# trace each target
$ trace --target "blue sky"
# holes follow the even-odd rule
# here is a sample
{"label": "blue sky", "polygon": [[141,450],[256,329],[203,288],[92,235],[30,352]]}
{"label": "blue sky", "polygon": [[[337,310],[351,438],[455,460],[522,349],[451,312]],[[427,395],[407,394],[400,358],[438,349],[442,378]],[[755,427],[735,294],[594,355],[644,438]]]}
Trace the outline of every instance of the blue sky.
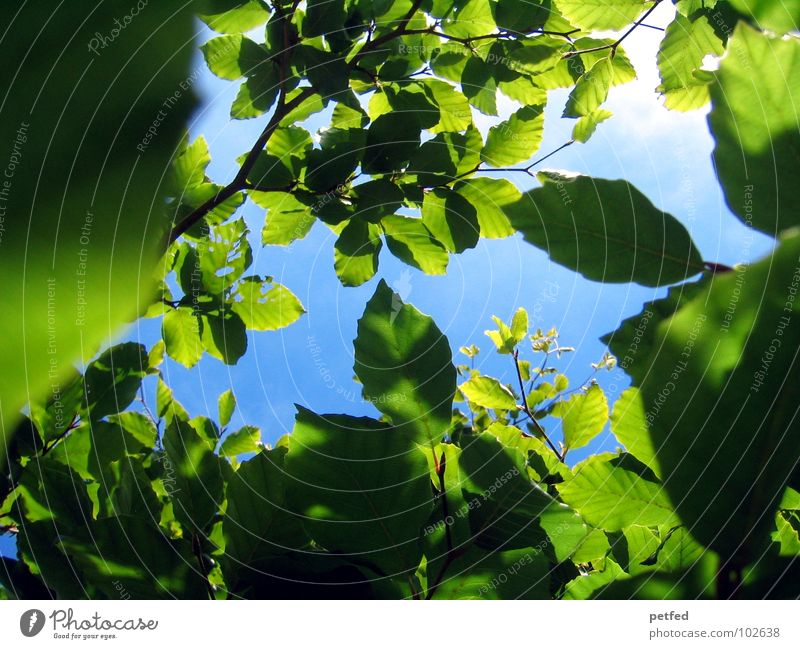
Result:
{"label": "blue sky", "polygon": [[[259,246],[265,211],[250,203],[243,210],[251,231],[255,273],[273,276],[299,297],[309,312],[291,327],[278,332],[249,334],[248,354],[233,368],[207,356],[191,371],[167,359],[164,368],[165,378],[191,413],[216,417],[217,396],[231,387],[240,403],[231,427],[248,423],[261,427],[264,442],[271,443],[292,428],[295,402],[321,413],[378,414],[370,404],[361,401],[359,387],[353,380],[353,342],[357,321],[381,277],[421,310],[432,316],[449,339],[457,362],[467,362],[457,351],[461,345],[477,344],[482,350],[477,363],[482,371],[508,382],[516,381],[509,357],[495,354],[484,330],[493,327],[492,314],[508,319],[520,305],[541,318],[537,326],[559,328],[562,343],[578,350],[562,359],[562,369],[574,384],[583,381],[606,350],[597,338],[641,310],[642,304],[666,292],[633,284],[609,285],[592,282],[550,262],[547,255],[516,236],[503,240],[481,240],[476,249],[452,256],[447,276],[426,276],[394,259],[384,246],[377,277],[360,288],[343,288],[333,272],[333,234],[319,222],[307,237],[287,248]],[[606,107],[614,113],[587,144],[571,146],[547,161],[546,166],[607,178],[625,178],[687,226],[706,260],[735,264],[769,252],[772,240],[759,235],[747,245],[747,231],[726,207],[710,161],[713,144],[706,122],[706,110],[678,114],[664,109],[655,90],[659,80],[655,62],[661,32],[641,27],[627,39],[624,46],[638,73],[637,81],[613,89]],[[203,102],[190,127],[192,137],[204,134],[214,157],[208,173],[218,184],[230,180],[238,169],[234,159],[250,148],[263,127],[264,119],[231,122],[228,115],[238,84],[216,79],[205,69],[194,86]],[[545,123],[545,138],[539,154],[549,152],[569,139],[573,123],[560,117],[567,92],[551,92]],[[160,322],[143,319],[121,337],[151,345],[160,338]],[[628,384],[620,371],[597,376],[612,401]],[[571,463],[599,450],[617,446],[607,432],[585,448],[569,454]],[[648,23],[665,26],[675,9],[663,2]],[[517,174],[512,178],[524,190],[537,185],[533,179]],[[478,125],[484,133],[497,118],[478,117]],[[319,116],[306,125],[312,131],[325,124]],[[11,551],[10,538],[0,539],[0,550]],[[505,114],[516,108],[509,102],[500,105]],[[203,40],[214,35],[203,28]],[[204,69],[201,56],[195,64]]]}

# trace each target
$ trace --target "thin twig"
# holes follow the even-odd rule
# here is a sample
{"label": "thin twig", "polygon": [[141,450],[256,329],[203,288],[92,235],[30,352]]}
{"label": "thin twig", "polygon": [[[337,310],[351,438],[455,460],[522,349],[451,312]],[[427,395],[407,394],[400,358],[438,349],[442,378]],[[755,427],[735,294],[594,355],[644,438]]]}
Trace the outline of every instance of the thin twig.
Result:
{"label": "thin twig", "polygon": [[524,386],[519,361],[519,354],[516,348],[512,354],[514,361],[519,385],[521,392],[522,406],[524,410],[529,417],[532,424],[543,438],[556,455],[557,458],[563,462],[563,457],[556,447],[550,439],[541,425],[535,418],[527,402],[527,395]]}

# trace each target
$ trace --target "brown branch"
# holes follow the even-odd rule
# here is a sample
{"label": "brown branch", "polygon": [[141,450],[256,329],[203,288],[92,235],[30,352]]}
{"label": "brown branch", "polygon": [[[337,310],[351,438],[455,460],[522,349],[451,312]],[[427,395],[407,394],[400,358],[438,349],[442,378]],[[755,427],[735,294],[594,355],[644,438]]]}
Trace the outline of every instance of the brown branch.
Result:
{"label": "brown branch", "polygon": [[519,360],[519,352],[515,349],[512,355],[514,360],[516,372],[521,392],[522,405],[523,409],[528,416],[532,424],[556,455],[559,460],[563,462],[563,457],[556,447],[550,439],[541,425],[536,419],[527,402],[527,396],[522,377]]}

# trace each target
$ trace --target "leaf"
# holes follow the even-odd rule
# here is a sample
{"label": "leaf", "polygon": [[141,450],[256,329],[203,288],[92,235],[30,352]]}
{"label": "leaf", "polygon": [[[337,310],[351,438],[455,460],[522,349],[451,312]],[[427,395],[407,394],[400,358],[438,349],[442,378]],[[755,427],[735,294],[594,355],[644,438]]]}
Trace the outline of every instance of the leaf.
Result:
{"label": "leaf", "polygon": [[646,286],[658,286],[684,280],[704,269],[701,257],[684,226],[672,216],[658,209],[642,194],[626,181],[597,179],[575,174],[553,173],[538,173],[543,186],[525,193],[520,201],[505,208],[505,213],[527,241],[545,250],[554,261],[580,273],[588,279],[612,283],[633,281]]}
{"label": "leaf", "polygon": [[122,343],[107,349],[87,367],[83,377],[85,406],[90,411],[91,419],[98,420],[109,414],[117,413],[126,409],[134,399],[146,374],[149,366],[146,348],[139,343]]}
{"label": "leaf", "polygon": [[233,119],[248,119],[260,116],[270,109],[278,96],[279,88],[279,77],[274,65],[270,63],[260,67],[256,74],[247,78],[245,82],[241,84],[239,91],[232,105],[230,114]]}
{"label": "leaf", "polygon": [[360,286],[372,278],[377,271],[379,253],[382,247],[379,226],[356,219],[351,219],[342,231],[334,246],[334,267],[337,275],[344,286]]}
{"label": "leaf", "polygon": [[558,502],[528,479],[525,470],[526,459],[518,451],[502,445],[494,436],[486,433],[477,436],[462,436],[459,466],[464,497],[468,504],[468,514],[475,542],[480,547],[493,551],[531,547],[545,553],[555,561],[564,561],[575,551],[587,532],[585,525],[572,509]]}
{"label": "leaf", "polygon": [[617,439],[625,448],[628,452],[652,470],[659,478],[661,474],[655,450],[651,441],[645,416],[644,407],[639,390],[632,387],[624,391],[614,405],[611,417],[611,429]]}
{"label": "leaf", "polygon": [[213,452],[207,441],[188,423],[174,419],[165,430],[163,442],[169,464],[168,479],[173,482],[170,491],[176,518],[189,530],[206,530],[222,504],[224,489],[224,471],[225,466]]}
{"label": "leaf", "polygon": [[797,31],[800,24],[800,7],[794,2],[773,2],[769,0],[731,0],[730,4],[741,13],[752,17],[760,28],[781,33]]}
{"label": "leaf", "polygon": [[578,142],[587,142],[594,133],[598,125],[612,116],[612,112],[602,109],[598,109],[580,117],[575,124],[572,134],[572,139]]}
{"label": "leaf", "polygon": [[[550,599],[551,568],[545,554],[536,548],[525,548],[505,552],[483,552],[478,549],[471,549],[450,563],[431,599],[464,600]],[[428,572],[429,582],[437,575]]]}
{"label": "leaf", "polygon": [[520,200],[521,194],[514,184],[504,179],[476,178],[466,180],[456,185],[455,190],[464,197],[476,208],[478,221],[482,237],[490,239],[504,238],[512,235],[515,231],[504,212],[504,208]]}
{"label": "leaf", "polygon": [[189,369],[197,364],[202,356],[204,349],[201,339],[201,324],[199,319],[192,309],[187,307],[181,307],[165,313],[162,323],[162,336],[165,342],[167,352],[169,356]]}
{"label": "leaf", "polygon": [[574,26],[587,30],[620,30],[631,23],[642,14],[648,5],[647,0],[554,0],[555,5],[562,15]]}
{"label": "leaf", "polygon": [[422,208],[422,223],[435,238],[438,242],[442,243],[449,252],[459,253],[476,246],[480,237],[480,228],[475,207],[460,194],[452,190],[443,188],[435,188],[426,194]]}
{"label": "leaf", "polygon": [[496,27],[492,12],[492,6],[488,0],[469,0],[462,5],[457,6],[454,12],[442,21],[442,29],[446,34],[460,38],[468,39],[475,36],[494,33]]}
{"label": "leaf", "polygon": [[430,275],[440,275],[445,274],[449,259],[447,249],[434,238],[426,227],[422,219],[394,215],[385,218],[380,222],[386,236],[386,242],[389,249],[394,255],[406,263]]}
{"label": "leaf", "polygon": [[785,40],[760,34],[740,22],[728,44],[728,53],[715,76],[717,81],[710,86],[713,107],[708,119],[716,144],[713,155],[717,173],[730,209],[746,224],[773,236],[782,230],[800,223],[800,199],[797,193],[788,189],[794,186],[795,177],[792,171],[800,155],[799,114],[800,98],[800,42],[795,38]]}
{"label": "leaf", "polygon": [[158,437],[158,431],[152,420],[148,417],[138,412],[129,411],[108,417],[109,421],[116,423],[128,433],[146,449],[151,449],[156,446],[156,442]]}
{"label": "leaf", "polygon": [[569,96],[563,113],[563,117],[580,117],[594,113],[606,99],[611,86],[613,75],[613,66],[610,58],[601,58],[588,71],[581,76]]}
{"label": "leaf", "polygon": [[427,94],[439,108],[440,118],[438,123],[430,130],[435,133],[440,132],[460,132],[468,128],[472,123],[472,115],[467,98],[448,83],[435,79],[429,79],[424,82]]}
{"label": "leaf", "polygon": [[503,354],[509,354],[513,353],[517,345],[524,339],[527,334],[528,326],[528,318],[527,313],[524,308],[519,308],[513,317],[511,327],[505,324],[501,319],[496,316],[492,316],[493,320],[498,327],[498,330],[488,330],[484,333],[495,343],[498,353]]}
{"label": "leaf", "polygon": [[120,598],[119,585],[123,583],[126,595],[139,599],[151,597],[170,598],[198,598],[205,594],[203,582],[196,570],[191,565],[193,559],[190,542],[183,540],[173,540],[166,537],[160,529],[149,520],[134,516],[120,516],[91,522],[86,534],[61,536],[59,544],[61,551],[68,555],[74,571],[79,572],[83,580],[104,594],[106,598]]}
{"label": "leaf", "polygon": [[402,169],[408,162],[415,151],[420,145],[420,131],[419,120],[413,113],[393,112],[379,117],[373,121],[367,132],[366,148],[363,155],[362,168],[365,173],[372,174],[385,173]]}
{"label": "leaf", "polygon": [[250,191],[249,195],[256,204],[267,210],[265,226],[262,231],[262,244],[286,245],[306,236],[315,222],[316,218],[308,206],[297,199],[293,194],[281,192],[266,192]]}
{"label": "leaf", "polygon": [[[115,23],[130,12],[130,4],[114,0],[87,10],[70,5],[1,4],[0,23],[14,27],[4,39],[4,64],[0,77],[9,97],[0,110],[0,140],[6,144],[5,166],[13,164],[13,178],[3,178],[4,218],[0,271],[6,279],[0,300],[5,316],[0,324],[0,363],[0,464],[25,404],[52,394],[53,386],[70,376],[76,363],[83,363],[96,354],[103,343],[119,339],[120,328],[137,318],[148,305],[157,282],[150,270],[158,267],[171,219],[162,210],[169,184],[164,174],[180,142],[183,127],[196,104],[193,93],[183,91],[179,84],[189,77],[194,29],[191,7],[151,3],[113,42],[101,41],[96,34],[108,36]],[[148,132],[167,98],[178,92],[178,99],[153,138]],[[49,80],[35,85],[30,79]]]}
{"label": "leaf", "polygon": [[610,531],[618,531],[633,525],[676,525],[680,524],[664,488],[655,482],[643,476],[629,456],[606,453],[593,456],[577,465],[572,479],[557,486],[559,493],[564,501],[578,512],[586,522],[595,527]]}
{"label": "leaf", "polygon": [[573,449],[582,447],[587,444],[602,431],[608,419],[608,403],[602,389],[596,385],[592,385],[586,392],[573,395],[569,400],[558,402],[553,409],[552,414],[562,420],[562,430],[566,448]]}
{"label": "leaf", "polygon": [[515,397],[509,389],[494,378],[483,376],[474,376],[458,387],[468,400],[474,404],[488,409],[517,410],[517,402]]}
{"label": "leaf", "polygon": [[201,313],[200,318],[202,323],[201,332],[201,340],[206,351],[212,356],[228,365],[235,365],[246,352],[247,346],[247,337],[244,323],[236,311],[226,305]]}
{"label": "leaf", "polygon": [[259,0],[203,0],[198,10],[199,17],[217,32],[228,33],[244,33],[266,23],[270,15],[264,3]]}
{"label": "leaf", "polygon": [[649,370],[636,383],[640,391],[651,436],[666,487],[683,522],[698,541],[718,553],[723,561],[732,557],[745,562],[761,556],[773,524],[773,515],[800,457],[791,431],[800,385],[796,350],[800,343],[800,329],[792,325],[800,304],[795,298],[800,281],[796,263],[800,255],[800,235],[785,236],[774,254],[748,267],[742,277],[733,272],[717,276],[673,315],[659,324],[648,360]]}
{"label": "leaf", "polygon": [[308,0],[306,14],[303,20],[302,27],[302,34],[306,37],[311,37],[334,33],[341,29],[347,16],[344,5],[344,0]]}
{"label": "leaf", "polygon": [[236,407],[236,399],[232,390],[229,389],[223,393],[218,397],[218,406],[219,424],[223,427],[227,426],[230,422]]}
{"label": "leaf", "polygon": [[245,426],[240,429],[227,435],[220,446],[219,453],[221,457],[236,457],[242,454],[256,452],[262,447],[261,438],[261,430],[253,426]]}
{"label": "leaf", "polygon": [[285,489],[286,482],[285,459],[287,448],[279,447],[272,450],[261,452],[243,463],[229,479],[226,492],[227,505],[222,528],[225,541],[225,559],[230,563],[225,575],[233,577],[231,586],[235,589],[236,576],[252,564],[269,556],[283,554],[288,550],[300,548],[306,541],[299,519],[292,516],[287,509]]}
{"label": "leaf", "polygon": [[720,56],[724,51],[722,40],[717,34],[706,15],[695,16],[690,20],[678,13],[668,27],[658,52],[658,66],[662,82],[658,89],[665,97],[665,107],[672,109],[685,111],[701,107],[708,102],[708,83],[694,74],[702,67],[704,57],[711,55]]}
{"label": "leaf", "polygon": [[496,84],[491,66],[477,57],[470,57],[467,61],[461,76],[461,84],[462,92],[469,102],[485,115],[494,116],[498,114],[496,103]]}
{"label": "leaf", "polygon": [[544,127],[544,106],[525,106],[518,110],[507,120],[490,128],[485,145],[481,153],[481,160],[494,167],[508,166],[527,161],[538,150],[542,140]]}
{"label": "leaf", "polygon": [[253,76],[258,68],[269,60],[269,52],[261,45],[240,34],[218,37],[206,42],[201,48],[208,66],[212,73],[220,78],[230,80],[237,80],[245,76]]}
{"label": "leaf", "polygon": [[419,538],[421,530],[431,511],[432,500],[426,460],[407,435],[375,420],[337,415],[318,415],[299,407],[286,461],[286,478],[288,499],[291,510],[301,517],[305,528],[317,543],[332,552],[344,554],[352,561],[373,566],[388,576],[416,570],[422,554]]}
{"label": "leaf", "polygon": [[456,389],[456,375],[448,342],[430,317],[424,315],[411,305],[404,304],[382,279],[358,323],[358,332],[355,342],[355,372],[363,386],[364,398],[389,417],[395,426],[422,445],[434,445],[440,441],[450,426],[452,402]]}
{"label": "leaf", "polygon": [[237,300],[233,303],[232,308],[241,318],[247,328],[258,331],[271,331],[283,328],[295,322],[305,311],[300,301],[290,290],[279,284],[268,281],[263,281],[258,277],[244,279],[239,285],[237,291]]}

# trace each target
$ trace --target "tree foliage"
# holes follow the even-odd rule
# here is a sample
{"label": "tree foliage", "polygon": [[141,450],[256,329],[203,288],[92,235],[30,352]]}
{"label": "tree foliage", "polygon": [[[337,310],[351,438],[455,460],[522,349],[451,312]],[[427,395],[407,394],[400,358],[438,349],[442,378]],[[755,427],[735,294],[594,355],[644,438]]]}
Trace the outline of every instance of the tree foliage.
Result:
{"label": "tree foliage", "polygon": [[[797,327],[800,245],[792,174],[800,151],[797,14],[765,2],[679,0],[657,59],[665,107],[688,111],[708,105],[715,167],[726,202],[745,225],[775,237],[775,249],[765,260],[732,269],[705,260],[686,228],[627,181],[542,169],[543,160],[590,137],[612,115],[603,106],[615,87],[636,77],[623,45],[663,0],[398,0],[198,1],[179,13],[152,5],[104,33],[129,7],[110,0],[89,18],[78,8],[60,9],[58,21],[46,20],[42,8],[0,9],[10,23],[0,133],[16,147],[0,195],[0,268],[8,280],[1,383],[0,530],[15,536],[19,554],[2,560],[0,597],[117,597],[120,581],[133,597],[230,598],[397,598],[796,597],[800,527]],[[254,425],[230,430],[237,403],[232,391],[219,395],[217,419],[187,413],[168,384],[164,358],[192,369],[206,355],[233,366],[247,353],[248,332],[271,332],[294,324],[306,309],[290,288],[254,272],[245,203],[263,211],[262,245],[288,247],[318,226],[332,231],[331,262],[343,286],[362,286],[377,276],[386,253],[427,274],[446,274],[450,256],[517,232],[556,262],[594,281],[671,288],[604,338],[610,349],[585,383],[570,385],[559,364],[567,348],[556,331],[531,330],[524,308],[485,334],[514,371],[511,384],[473,369],[477,347],[454,348],[434,321],[379,281],[358,322],[353,370],[375,417],[322,414],[298,405],[293,432],[268,447]],[[210,179],[207,141],[180,134],[192,107],[191,11],[217,33],[199,48],[211,73],[239,85],[230,118],[262,120],[264,129],[226,185]],[[555,88],[568,91],[563,118],[574,121],[573,138],[553,152],[541,152],[547,102]],[[138,317],[159,318],[163,339],[150,348],[122,341],[102,350],[122,323]],[[612,405],[595,377],[620,363],[633,385]],[[619,447],[570,465],[568,454],[593,443],[608,425]],[[518,176],[539,183],[524,194],[509,179]],[[497,118],[484,137],[476,124],[479,115]],[[515,104],[507,119],[498,117],[500,97]],[[155,384],[156,403],[145,403],[143,385]],[[307,119],[328,122],[312,135]]]}

